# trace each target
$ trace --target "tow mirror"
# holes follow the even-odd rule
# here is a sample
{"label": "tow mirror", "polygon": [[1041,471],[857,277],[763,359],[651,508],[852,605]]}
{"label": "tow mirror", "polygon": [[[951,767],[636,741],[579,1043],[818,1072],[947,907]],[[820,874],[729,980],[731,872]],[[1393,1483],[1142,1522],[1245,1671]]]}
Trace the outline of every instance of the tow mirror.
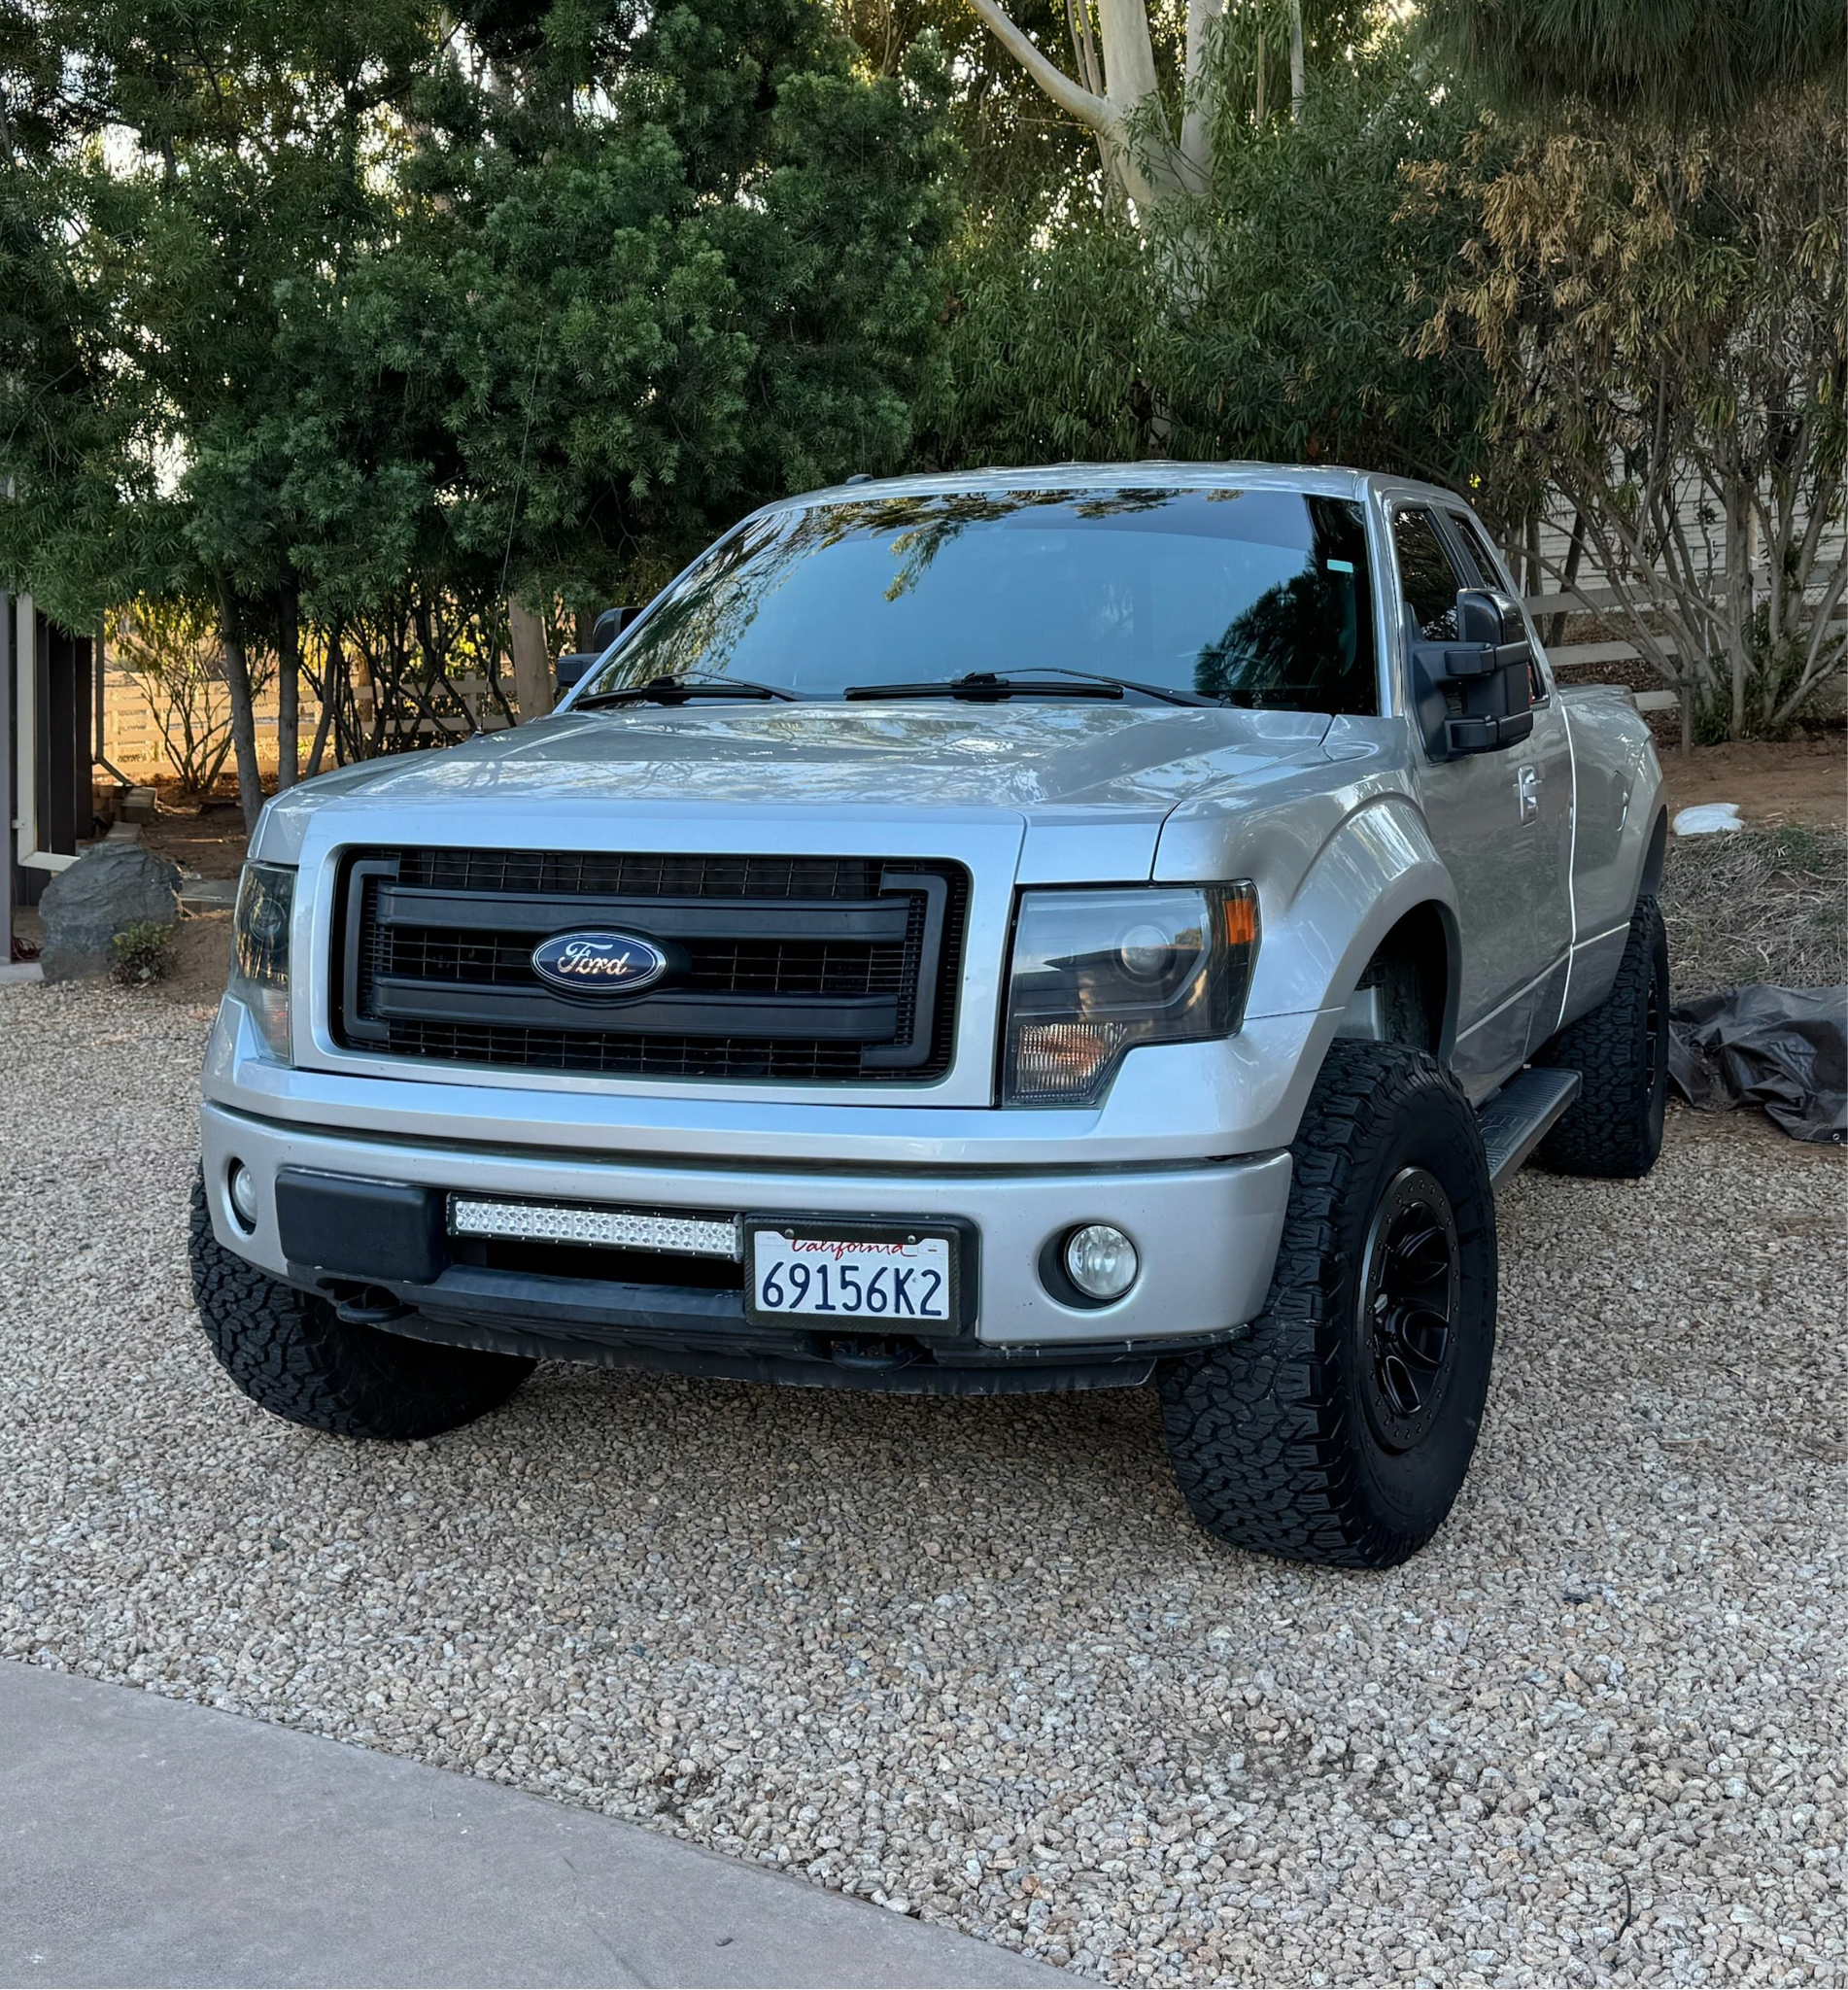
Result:
{"label": "tow mirror", "polygon": [[1498,750],[1527,738],[1532,730],[1530,676],[1532,650],[1518,603],[1510,596],[1488,590],[1463,589],[1456,596],[1456,638],[1414,643],[1412,653],[1416,702],[1428,751],[1438,760]]}
{"label": "tow mirror", "polygon": [[599,614],[594,625],[591,642],[592,650],[599,654],[609,646],[642,612],[638,605],[610,606]]}
{"label": "tow mirror", "polygon": [[607,608],[599,613],[593,626],[590,650],[562,653],[556,662],[556,679],[559,691],[563,693],[578,684],[614,641],[642,613],[639,606],[626,605]]}

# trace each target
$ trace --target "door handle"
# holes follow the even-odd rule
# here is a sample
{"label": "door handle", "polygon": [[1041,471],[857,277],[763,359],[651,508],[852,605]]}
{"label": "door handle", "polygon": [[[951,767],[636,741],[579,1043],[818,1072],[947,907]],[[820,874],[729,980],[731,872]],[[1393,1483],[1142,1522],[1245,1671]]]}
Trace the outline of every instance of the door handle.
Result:
{"label": "door handle", "polygon": [[1521,821],[1524,824],[1536,820],[1539,810],[1538,778],[1537,767],[1530,764],[1520,766],[1517,771],[1517,780]]}

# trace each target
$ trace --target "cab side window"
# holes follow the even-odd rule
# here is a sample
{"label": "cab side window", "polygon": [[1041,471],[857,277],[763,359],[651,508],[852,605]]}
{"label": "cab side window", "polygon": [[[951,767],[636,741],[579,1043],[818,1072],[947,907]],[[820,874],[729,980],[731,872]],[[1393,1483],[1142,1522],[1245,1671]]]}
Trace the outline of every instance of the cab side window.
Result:
{"label": "cab side window", "polygon": [[1429,512],[1420,508],[1397,510],[1393,519],[1394,542],[1406,610],[1413,639],[1430,641],[1455,640],[1458,635],[1454,601],[1459,589],[1475,583],[1457,570]]}
{"label": "cab side window", "polygon": [[1453,527],[1461,537],[1478,570],[1483,586],[1507,592],[1507,585],[1501,577],[1501,568],[1480,527],[1471,515],[1452,511],[1448,516]]}
{"label": "cab side window", "polygon": [[[1483,586],[1504,592],[1515,592],[1502,577],[1503,570],[1477,521],[1469,513],[1449,513],[1451,522],[1462,538],[1480,574]],[[1548,688],[1536,656],[1529,664],[1530,701],[1536,704],[1548,698]]]}

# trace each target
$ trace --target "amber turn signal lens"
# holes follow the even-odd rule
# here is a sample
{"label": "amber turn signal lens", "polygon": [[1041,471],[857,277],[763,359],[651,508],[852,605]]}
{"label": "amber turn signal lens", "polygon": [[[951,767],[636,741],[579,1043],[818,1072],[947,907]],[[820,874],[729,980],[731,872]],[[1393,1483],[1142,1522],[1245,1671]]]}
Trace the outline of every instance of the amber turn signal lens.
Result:
{"label": "amber turn signal lens", "polygon": [[1241,884],[1227,887],[1221,900],[1224,937],[1228,945],[1249,947],[1256,945],[1258,935],[1257,904],[1255,892],[1249,885]]}

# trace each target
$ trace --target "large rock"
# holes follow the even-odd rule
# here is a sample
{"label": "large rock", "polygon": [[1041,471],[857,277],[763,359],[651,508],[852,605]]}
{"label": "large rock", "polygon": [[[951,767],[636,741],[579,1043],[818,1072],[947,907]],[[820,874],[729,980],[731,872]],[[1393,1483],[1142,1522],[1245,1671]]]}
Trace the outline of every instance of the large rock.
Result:
{"label": "large rock", "polygon": [[47,930],[40,960],[45,981],[107,975],[115,964],[114,937],[141,923],[172,924],[178,917],[179,869],[137,841],[105,840],[86,850],[76,863],[57,875],[45,889],[39,907]]}

